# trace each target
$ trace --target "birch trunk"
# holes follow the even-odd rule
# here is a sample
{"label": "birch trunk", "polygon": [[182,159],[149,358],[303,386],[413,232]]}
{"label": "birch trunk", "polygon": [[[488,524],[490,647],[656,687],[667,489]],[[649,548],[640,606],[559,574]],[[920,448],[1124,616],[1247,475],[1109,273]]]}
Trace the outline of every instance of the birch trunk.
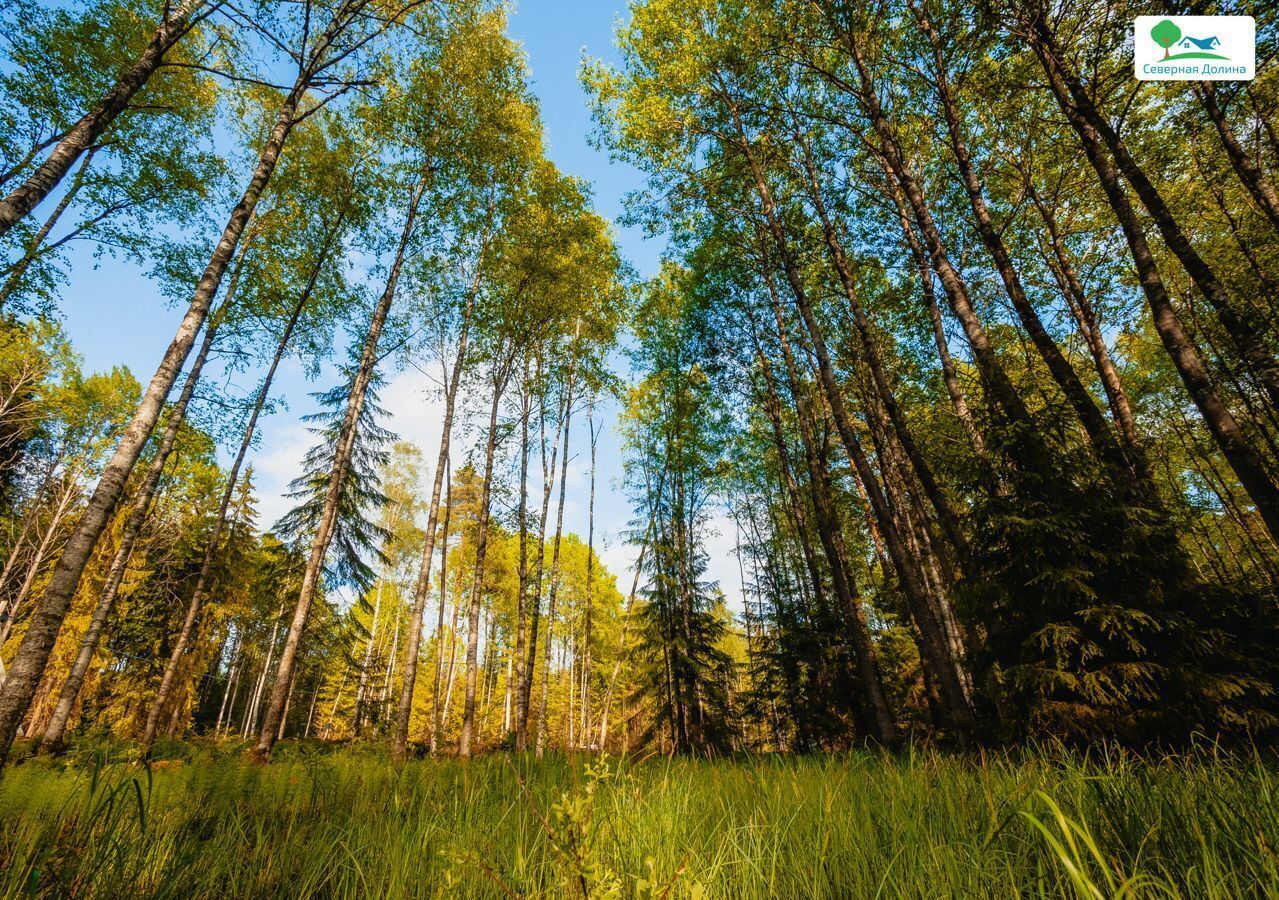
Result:
{"label": "birch trunk", "polygon": [[1026,191],[1044,221],[1053,255],[1050,267],[1069,304],[1092,357],[1117,426],[1130,454],[1146,471],[1148,479],[1152,478],[1128,397],[1108,349],[1092,306],[1069,254],[1054,213],[1030,183]]}
{"label": "birch trunk", "polygon": [[484,566],[488,543],[492,483],[500,403],[505,383],[509,376],[508,371],[499,373],[494,379],[489,426],[486,444],[485,465],[477,530],[475,566],[470,594],[468,613],[468,630],[463,718],[459,746],[459,757],[468,758],[472,755],[475,737],[476,695],[478,668],[477,657],[480,615],[483,596]]}
{"label": "birch trunk", "polygon": [[92,163],[96,148],[89,148],[82,160],[71,183],[54,209],[28,243],[24,253],[9,269],[3,286],[0,290],[0,310],[17,290],[27,270],[41,255],[40,249],[59,220],[79,192],[84,176]]}
{"label": "birch trunk", "polygon": [[827,557],[834,587],[848,625],[848,637],[853,650],[853,660],[875,728],[875,739],[889,746],[896,741],[896,730],[860,597],[848,566],[849,556],[840,524],[830,495],[829,474],[818,455],[813,414],[800,383],[796,360],[788,339],[779,297],[773,292],[773,305],[779,342],[783,352],[790,389],[796,405],[796,415],[808,470],[811,496],[819,538]]}
{"label": "birch trunk", "polygon": [[[430,590],[430,578],[435,546],[435,536],[440,497],[448,464],[451,436],[455,413],[457,392],[465,365],[471,313],[480,282],[482,253],[463,315],[456,358],[445,392],[445,410],[428,514],[425,545],[414,591],[414,599],[406,641],[406,654],[392,746],[392,755],[397,762],[406,759],[409,727],[419,659],[423,619]],[[441,592],[441,626],[444,597]],[[438,664],[436,685],[438,694]],[[432,744],[436,740],[432,731]]]}
{"label": "birch trunk", "polygon": [[[43,735],[40,747],[41,752],[56,753],[62,747],[69,717],[97,648],[98,642],[113,608],[136,542],[146,521],[164,469],[172,450],[217,331],[217,322],[212,322],[208,328],[179,398],[170,411],[167,425],[139,491],[138,497],[129,518],[97,604],[79,646],[76,657],[61,690],[58,702]],[[231,285],[222,309],[234,300],[234,285]]]}
{"label": "birch trunk", "polygon": [[573,373],[570,371],[566,388],[563,431],[563,451],[561,459],[561,466],[555,537],[553,543],[545,634],[543,674],[544,682],[539,704],[536,739],[536,756],[542,759],[545,749],[547,725],[546,720],[552,658],[552,637],[557,595],[559,562],[565,501],[565,489],[567,473],[570,430],[572,411]]}
{"label": "birch trunk", "polygon": [[220,734],[227,709],[228,701],[231,697],[232,686],[238,675],[238,669],[242,648],[242,634],[237,632],[235,645],[230,663],[228,667],[227,681],[224,689],[223,696],[215,723],[214,736]]}
{"label": "birch trunk", "polygon": [[589,686],[590,682],[594,556],[594,519],[597,443],[598,434],[595,425],[593,400],[588,410],[588,427],[591,461],[588,512],[588,545],[584,621],[582,676],[581,723],[579,734],[584,749],[592,749],[589,742],[591,707]]}
{"label": "birch trunk", "polygon": [[76,529],[59,559],[39,608],[35,612],[15,658],[11,673],[0,692],[0,769],[4,764],[19,724],[28,709],[86,565],[110,517],[123,494],[129,476],[158,419],[166,399],[190,351],[254,208],[271,178],[296,116],[310,74],[300,79],[283,102],[274,125],[260,153],[250,182],[231,214],[178,329],[88,503]]}
{"label": "birch trunk", "polygon": [[538,548],[533,585],[532,603],[529,612],[529,630],[528,659],[521,688],[523,696],[519,709],[522,713],[516,724],[516,750],[525,750],[528,742],[528,721],[531,714],[532,687],[535,673],[544,575],[546,529],[555,478],[556,461],[560,448],[561,425],[564,414],[564,405],[562,400],[559,416],[556,420],[556,431],[552,443],[549,465],[547,460],[545,427],[546,419],[544,409],[540,417],[540,439],[543,494],[538,533]]}
{"label": "birch trunk", "polygon": [[105,95],[68,130],[48,157],[23,183],[0,201],[0,237],[2,237],[55,189],[76,162],[129,106],[132,99],[160,67],[167,52],[183,38],[197,22],[196,11],[209,0],[183,0],[161,21],[141,55],[122,75]]}
{"label": "birch trunk", "polygon": [[347,472],[368,387],[378,360],[378,344],[392,305],[407,249],[413,233],[419,206],[432,173],[425,168],[411,193],[405,222],[383,292],[374,310],[340,430],[337,449],[326,492],[322,517],[313,539],[296,606],[280,657],[279,669],[265,717],[252,757],[256,762],[268,762],[274,745],[310,610],[316,594],[337,516],[342,483]]}
{"label": "birch trunk", "polygon": [[[54,539],[75,493],[69,484],[64,489],[56,509],[36,548],[16,594],[7,605],[0,623],[0,647],[7,642],[13,626],[17,620],[18,611],[29,595]],[[8,676],[1,659],[0,659],[0,686]]]}
{"label": "birch trunk", "polygon": [[1159,271],[1145,234],[1120,179],[1115,163],[1106,155],[1101,136],[1093,122],[1078,109],[1051,43],[1046,41],[1041,22],[1031,28],[1031,43],[1060,107],[1078,136],[1124,234],[1160,340],[1221,451],[1257,508],[1272,538],[1279,540],[1279,487],[1270,479],[1263,461],[1254,449],[1223,399],[1204,365],[1198,350],[1186,335]]}
{"label": "birch trunk", "polygon": [[[949,723],[961,743],[967,742],[975,726],[973,712],[968,702],[956,661],[952,659],[928,596],[889,510],[878,481],[853,427],[831,363],[823,332],[809,301],[802,277],[791,254],[788,242],[779,220],[771,191],[730,100],[730,104],[741,138],[741,147],[752,175],[764,218],[774,242],[817,361],[821,384],[841,439],[853,465],[863,483],[903,591],[922,636],[921,651],[932,655],[937,662]],[[1017,397],[1013,407],[1023,410]]]}
{"label": "birch trunk", "polygon": [[1016,267],[986,204],[983,185],[972,162],[950,85],[940,39],[927,16],[915,0],[910,0],[917,22],[932,46],[935,65],[935,88],[940,101],[952,150],[969,202],[977,232],[992,260],[1020,321],[1049,372],[1068,402],[1099,455],[1128,468],[1135,468],[1132,461],[1125,459],[1105,418],[1075,371],[1045,327],[1026,294]]}
{"label": "birch trunk", "polygon": [[851,311],[867,365],[876,391],[917,478],[962,565],[968,555],[967,541],[958,525],[958,518],[913,438],[885,372],[871,324],[861,303],[854,274],[825,203],[814,163],[807,143],[797,128],[796,137],[803,152],[803,160],[812,199],[822,225],[823,234],[829,255],[838,275]]}
{"label": "birch trunk", "polygon": [[1029,413],[997,356],[995,349],[974,308],[965,283],[951,261],[920,185],[906,161],[880,103],[857,41],[849,34],[847,43],[863,82],[863,90],[858,94],[881,144],[883,158],[900,188],[923,235],[933,269],[938,275],[952,310],[962,326],[976,364],[991,396],[1010,420],[1032,427]]}
{"label": "birch trunk", "polygon": [[313,293],[325,260],[336,242],[345,216],[340,215],[328,234],[306,284],[291,312],[257,396],[223,492],[213,529],[206,545],[201,565],[179,636],[168,661],[154,700],[143,737],[143,746],[149,746],[160,710],[168,698],[178,666],[190,643],[198,616],[208,589],[214,560],[220,548],[221,535],[225,528],[227,515],[238,481],[239,474],[253,441],[258,420],[268,398],[274,378],[285,355],[302,312]]}
{"label": "birch trunk", "polygon": [[517,745],[519,740],[513,724],[526,720],[522,687],[525,671],[529,664],[533,650],[526,645],[526,631],[528,616],[528,465],[530,452],[529,425],[533,387],[529,378],[529,368],[526,356],[523,375],[521,398],[520,480],[519,485],[520,496],[517,513],[518,527],[518,564],[517,627],[512,670],[507,677],[508,708],[513,702],[516,708],[512,717],[509,708],[505,727],[515,738]]}
{"label": "birch trunk", "polygon": [[380,577],[377,586],[372,619],[363,659],[361,664],[357,686],[353,727],[353,734],[355,738],[359,738],[362,730],[364,706],[368,687],[368,671],[372,661],[375,641],[377,636],[383,591],[384,579]]}
{"label": "birch trunk", "polygon": [[949,347],[941,311],[937,301],[932,272],[928,258],[910,222],[910,216],[899,185],[885,158],[877,153],[876,158],[883,168],[888,192],[892,196],[906,244],[911,254],[919,278],[925,306],[928,312],[944,384],[953,409],[978,459],[986,461],[986,449],[983,438],[977,427],[963,391]]}
{"label": "birch trunk", "polygon": [[1268,324],[1236,308],[1211,267],[1197,252],[1157,189],[1128,150],[1125,143],[1098,107],[1078,75],[1069,66],[1053,32],[1041,17],[1031,23],[1031,42],[1044,65],[1052,65],[1050,80],[1060,102],[1071,107],[1066,116],[1078,116],[1089,125],[1093,136],[1098,137],[1109,151],[1120,172],[1147,211],[1164,241],[1194,283],[1217,313],[1218,318],[1245,363],[1262,387],[1272,406],[1279,407],[1279,362],[1266,346],[1262,336],[1271,328]]}
{"label": "birch trunk", "polygon": [[1273,228],[1279,233],[1279,194],[1260,168],[1241,146],[1218,102],[1216,89],[1212,81],[1203,81],[1194,85],[1195,91],[1217,132],[1237,175]]}
{"label": "birch trunk", "polygon": [[[429,750],[433,754],[438,751],[439,737],[443,728],[444,715],[441,697],[443,666],[443,649],[445,612],[447,596],[447,579],[448,545],[451,511],[451,470],[446,476],[445,514],[442,529],[441,564],[439,582],[439,599],[438,622],[436,632],[436,661],[434,679],[432,714],[432,725]],[[446,457],[445,463],[446,469],[452,470]],[[456,614],[453,625],[456,626]]]}

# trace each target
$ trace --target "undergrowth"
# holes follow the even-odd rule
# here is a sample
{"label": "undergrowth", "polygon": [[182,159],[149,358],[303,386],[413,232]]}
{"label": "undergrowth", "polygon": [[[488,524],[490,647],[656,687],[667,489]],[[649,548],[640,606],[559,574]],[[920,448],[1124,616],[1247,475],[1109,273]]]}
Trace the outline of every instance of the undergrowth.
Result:
{"label": "undergrowth", "polygon": [[380,752],[350,748],[335,752],[288,745],[270,767],[253,767],[226,750],[195,744],[142,767],[104,747],[55,763],[38,760],[12,766],[0,784],[0,897],[589,897],[593,898],[966,897],[1026,896],[1235,898],[1279,894],[1279,860],[1271,843],[1279,828],[1275,768],[1258,757],[1199,755],[1142,760],[1114,750],[1089,756],[1042,752],[968,758],[930,753],[628,761],[579,757],[488,756],[471,762],[419,760],[394,768]]}

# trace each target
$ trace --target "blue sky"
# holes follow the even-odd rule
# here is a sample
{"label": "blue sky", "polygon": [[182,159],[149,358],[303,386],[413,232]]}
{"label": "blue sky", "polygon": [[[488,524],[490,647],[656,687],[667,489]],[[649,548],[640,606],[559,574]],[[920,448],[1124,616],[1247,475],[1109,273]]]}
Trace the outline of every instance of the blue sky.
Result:
{"label": "blue sky", "polygon": [[[613,34],[618,17],[627,15],[625,5],[584,0],[522,0],[512,11],[509,33],[525,47],[533,88],[540,101],[549,156],[561,170],[590,182],[597,210],[613,223],[622,253],[642,277],[655,273],[664,244],[658,239],[645,239],[639,229],[617,226],[626,193],[642,185],[641,173],[592,147],[587,139],[593,126],[578,76],[583,53],[615,62]],[[137,268],[107,259],[96,266],[87,252],[79,254],[62,305],[67,332],[93,371],[124,363],[145,383],[178,322],[179,310],[169,308]],[[299,417],[313,409],[308,393],[329,383],[307,383],[296,364],[284,367],[276,383],[288,407],[262,421],[260,446],[252,459],[263,527],[267,527],[290,505],[283,495],[289,480],[298,474],[301,457],[312,441]],[[620,538],[632,514],[621,491],[621,453],[614,427],[617,409],[609,404],[597,411],[606,424],[599,441],[595,535],[602,558],[619,580],[620,590],[629,590],[635,551]],[[392,415],[391,429],[422,447],[426,459],[434,461],[438,446],[439,408],[431,376],[412,369],[390,375],[381,401]],[[565,517],[566,529],[586,536],[589,463],[585,414],[575,421]],[[718,578],[731,600],[739,597],[739,575],[732,549],[732,523],[719,523],[721,534],[711,539],[711,578]],[[254,372],[239,377],[231,388],[248,392],[258,375]]]}
{"label": "blue sky", "polygon": [[[594,186],[596,205],[600,213],[616,222],[621,213],[624,193],[642,185],[641,175],[628,164],[610,161],[607,154],[591,147],[586,139],[593,126],[577,73],[583,54],[616,62],[613,38],[615,23],[626,16],[625,4],[576,0],[520,0],[510,20],[510,34],[524,45],[532,75],[534,89],[540,99],[550,157],[563,171],[586,178]],[[617,237],[625,255],[643,276],[655,273],[662,248],[660,240],[645,240],[639,229],[617,227]]]}

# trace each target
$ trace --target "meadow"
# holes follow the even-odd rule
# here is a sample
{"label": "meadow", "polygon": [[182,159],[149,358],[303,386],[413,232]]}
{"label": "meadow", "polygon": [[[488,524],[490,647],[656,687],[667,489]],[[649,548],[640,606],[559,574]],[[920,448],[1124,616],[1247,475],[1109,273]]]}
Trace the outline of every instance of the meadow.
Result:
{"label": "meadow", "polygon": [[713,760],[490,755],[470,761],[423,759],[395,768],[378,751],[284,745],[270,766],[251,766],[229,747],[169,745],[146,767],[101,749],[13,766],[0,784],[0,897],[600,897],[655,898],[1125,896],[1235,898],[1279,893],[1279,861],[1271,842],[1279,832],[1276,768],[1266,759],[1209,755],[1140,760],[1118,751],[1076,755],[1064,752],[955,757],[929,751],[890,756],[867,752],[804,758],[766,756]]}

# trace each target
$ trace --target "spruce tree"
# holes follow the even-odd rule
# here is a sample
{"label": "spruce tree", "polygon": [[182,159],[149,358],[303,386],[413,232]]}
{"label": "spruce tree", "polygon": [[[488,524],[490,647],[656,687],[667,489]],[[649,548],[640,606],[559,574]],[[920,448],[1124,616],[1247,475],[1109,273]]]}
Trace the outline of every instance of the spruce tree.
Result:
{"label": "spruce tree", "polygon": [[[374,373],[358,422],[350,462],[342,480],[333,535],[324,570],[329,587],[348,586],[363,592],[373,583],[376,565],[383,562],[382,549],[390,535],[376,520],[387,499],[381,489],[381,471],[390,457],[390,447],[397,437],[378,422],[387,414],[377,403],[377,394],[385,379]],[[284,542],[302,546],[314,535],[322,516],[328,480],[333,468],[342,422],[359,358],[355,358],[342,369],[342,381],[331,389],[313,394],[322,409],[304,417],[319,440],[305,455],[302,474],[291,482],[288,496],[298,503],[275,524],[273,530]]]}

